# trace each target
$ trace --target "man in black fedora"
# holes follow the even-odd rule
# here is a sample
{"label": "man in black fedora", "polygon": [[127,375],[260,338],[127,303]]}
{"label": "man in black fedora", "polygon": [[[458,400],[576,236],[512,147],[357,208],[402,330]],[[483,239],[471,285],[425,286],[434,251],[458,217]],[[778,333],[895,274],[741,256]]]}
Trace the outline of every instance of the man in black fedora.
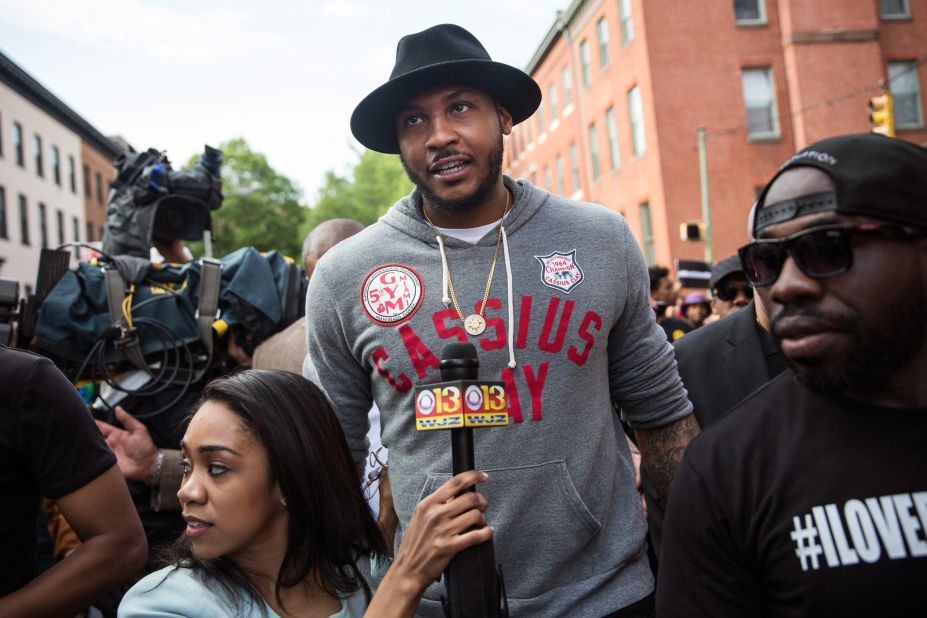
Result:
{"label": "man in black fedora", "polygon": [[[331,397],[358,463],[366,451],[367,410],[374,399],[382,412],[382,441],[390,450],[390,478],[401,532],[419,497],[451,474],[450,438],[444,432],[416,431],[413,387],[440,381],[438,356],[447,342],[472,342],[478,351],[481,379],[504,381],[512,423],[475,433],[475,462],[488,473],[486,521],[493,527],[496,557],[502,566],[512,615],[638,616],[652,613],[653,580],[646,557],[646,524],[635,484],[633,464],[612,402],[617,402],[637,432],[642,452],[664,497],[685,445],[697,431],[670,349],[649,305],[649,281],[643,257],[623,218],[603,207],[566,200],[501,174],[504,135],[535,111],[542,95],[536,83],[520,70],[493,61],[477,39],[459,26],[441,25],[400,39],[392,77],[358,104],[350,122],[355,137],[370,149],[399,155],[416,188],[374,225],[332,250],[318,263],[307,301],[309,360],[306,371]],[[440,587],[426,592],[419,614],[440,615]]]}

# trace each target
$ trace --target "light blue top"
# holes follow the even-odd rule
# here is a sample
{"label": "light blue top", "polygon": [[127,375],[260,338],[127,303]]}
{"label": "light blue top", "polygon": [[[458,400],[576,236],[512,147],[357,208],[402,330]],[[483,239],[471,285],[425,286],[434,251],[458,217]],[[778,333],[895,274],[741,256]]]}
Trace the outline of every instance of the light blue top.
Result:
{"label": "light blue top", "polygon": [[[281,618],[265,601],[262,607],[258,607],[250,599],[246,600],[243,607],[238,610],[221,587],[187,568],[167,567],[148,575],[135,584],[125,595],[118,609],[118,618],[227,618],[231,616]],[[330,618],[362,618],[367,606],[362,589],[348,597],[342,600],[342,609]]]}

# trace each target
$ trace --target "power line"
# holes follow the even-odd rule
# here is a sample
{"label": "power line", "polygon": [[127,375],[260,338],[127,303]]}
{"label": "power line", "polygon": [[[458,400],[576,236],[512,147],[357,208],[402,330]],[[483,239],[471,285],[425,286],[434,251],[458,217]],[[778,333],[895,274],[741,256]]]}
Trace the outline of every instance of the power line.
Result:
{"label": "power line", "polygon": [[[873,86],[868,86],[822,101],[816,102],[805,106],[800,109],[792,111],[787,114],[779,114],[775,117],[780,123],[787,118],[791,119],[812,110],[824,107],[828,107],[863,94],[867,94],[873,91]],[[927,54],[914,62],[910,66],[884,82],[890,90],[893,81],[898,79],[910,72],[915,70],[927,61]],[[706,129],[706,134],[710,136],[726,136],[748,130],[748,126],[744,123],[726,129],[718,130],[710,130]]]}

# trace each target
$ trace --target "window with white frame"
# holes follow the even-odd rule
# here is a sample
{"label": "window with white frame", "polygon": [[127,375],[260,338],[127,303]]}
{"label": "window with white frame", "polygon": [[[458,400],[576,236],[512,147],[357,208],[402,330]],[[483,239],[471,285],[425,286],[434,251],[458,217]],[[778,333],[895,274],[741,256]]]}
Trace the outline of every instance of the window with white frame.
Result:
{"label": "window with white frame", "polygon": [[643,202],[639,204],[639,217],[641,226],[642,242],[646,262],[648,266],[652,266],[656,264],[655,247],[653,230],[649,206],[649,202]]}
{"label": "window with white frame", "polygon": [[899,62],[889,62],[888,67],[889,82],[893,100],[893,109],[895,128],[919,128],[924,126],[924,121],[917,61],[901,61]]}
{"label": "window with white frame", "polygon": [[579,47],[582,67],[582,74],[583,84],[585,87],[589,87],[591,83],[591,56],[588,43],[586,40],[582,40]]}
{"label": "window with white frame", "polygon": [[60,153],[59,149],[57,145],[52,145],[52,163],[53,175],[55,183],[60,186],[61,184],[61,170]]}
{"label": "window with white frame", "polygon": [[608,135],[610,163],[611,170],[617,170],[620,166],[620,154],[618,140],[618,131],[616,115],[613,107],[609,107],[606,112],[606,119]]}
{"label": "window with white frame", "polygon": [[635,156],[643,155],[646,151],[646,140],[643,109],[642,101],[639,86],[634,86],[629,90],[627,95],[632,144],[632,151]]}
{"label": "window with white frame", "polygon": [[64,213],[60,210],[56,210],[56,216],[58,244],[60,246],[65,244],[65,236]]}
{"label": "window with white frame", "polygon": [[22,125],[19,123],[14,121],[12,125],[13,129],[13,143],[15,154],[16,164],[21,167],[25,167],[25,162]]}
{"label": "window with white frame", "polygon": [[772,72],[770,67],[742,69],[742,83],[744,104],[746,112],[748,133],[750,138],[779,138],[779,128]]}
{"label": "window with white frame", "polygon": [[592,174],[592,178],[594,182],[599,180],[601,171],[600,164],[600,152],[597,132],[595,122],[589,125],[588,133],[589,131],[590,159]]}
{"label": "window with white frame", "polygon": [[609,64],[608,33],[607,22],[604,16],[598,20],[596,27],[597,29],[599,53],[600,68],[605,68]]}
{"label": "window with white frame", "polygon": [[569,68],[565,66],[562,70],[562,79],[563,97],[564,109],[569,108],[572,104],[572,89],[571,74]]}
{"label": "window with white frame", "polygon": [[33,137],[33,142],[34,160],[36,168],[36,172],[39,177],[44,177],[43,151],[42,138],[38,133],[35,133]]}
{"label": "window with white frame", "polygon": [[634,35],[634,29],[631,8],[631,0],[619,0],[618,6],[619,10],[619,22],[622,45],[627,46],[633,41]]}
{"label": "window with white frame", "polygon": [[48,242],[47,215],[47,210],[44,203],[39,203],[38,206],[39,231],[40,247],[47,248],[49,243]]}
{"label": "window with white frame", "polygon": [[559,116],[558,103],[558,96],[557,90],[556,83],[550,83],[548,91],[548,101],[550,106],[551,112],[551,119],[552,121]]}
{"label": "window with white frame", "polygon": [[883,19],[905,19],[911,16],[910,11],[909,0],[881,0],[880,5],[880,14]]}
{"label": "window with white frame", "polygon": [[29,222],[27,199],[24,195],[19,194],[18,198],[19,202],[20,230],[21,244],[26,246],[30,245]]}
{"label": "window with white frame", "polygon": [[537,132],[539,138],[546,133],[546,128],[544,118],[544,113],[545,103],[543,99],[538,107],[536,114],[537,120]]}
{"label": "window with white frame", "polygon": [[557,187],[558,194],[565,196],[566,195],[565,188],[565,182],[563,164],[562,157],[558,154],[555,158],[555,164]]}
{"label": "window with white frame", "polygon": [[550,168],[547,166],[545,166],[543,171],[544,187],[548,192],[552,192],[552,180]]}
{"label": "window with white frame", "polygon": [[579,167],[579,160],[577,148],[575,142],[574,142],[569,145],[571,172],[571,177],[573,185],[573,190],[574,194],[581,190]]}
{"label": "window with white frame", "polygon": [[767,20],[765,9],[765,0],[734,0],[735,23],[743,25],[758,24],[765,24]]}
{"label": "window with white frame", "polygon": [[6,196],[5,187],[0,186],[0,238],[5,239],[9,239],[8,232],[7,216],[6,205]]}
{"label": "window with white frame", "polygon": [[70,189],[72,193],[77,193],[76,177],[75,160],[73,155],[68,155],[68,169],[69,183]]}

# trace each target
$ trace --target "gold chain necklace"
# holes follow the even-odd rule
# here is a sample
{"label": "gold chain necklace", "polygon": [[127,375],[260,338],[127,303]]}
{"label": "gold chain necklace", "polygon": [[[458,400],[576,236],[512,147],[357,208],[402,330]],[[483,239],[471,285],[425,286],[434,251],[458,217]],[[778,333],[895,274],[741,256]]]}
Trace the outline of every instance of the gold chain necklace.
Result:
{"label": "gold chain necklace", "polygon": [[[508,210],[510,201],[509,189],[505,189],[506,199],[502,217],[500,221],[494,253],[479,313],[475,313],[465,317],[462,311],[455,291],[449,266],[447,266],[448,288],[451,299],[466,332],[472,336],[478,336],[485,331],[486,325],[484,314],[493,279],[502,238],[502,226],[504,217]],[[444,239],[441,233],[428,217],[423,204],[422,212],[426,220],[436,233]]]}

